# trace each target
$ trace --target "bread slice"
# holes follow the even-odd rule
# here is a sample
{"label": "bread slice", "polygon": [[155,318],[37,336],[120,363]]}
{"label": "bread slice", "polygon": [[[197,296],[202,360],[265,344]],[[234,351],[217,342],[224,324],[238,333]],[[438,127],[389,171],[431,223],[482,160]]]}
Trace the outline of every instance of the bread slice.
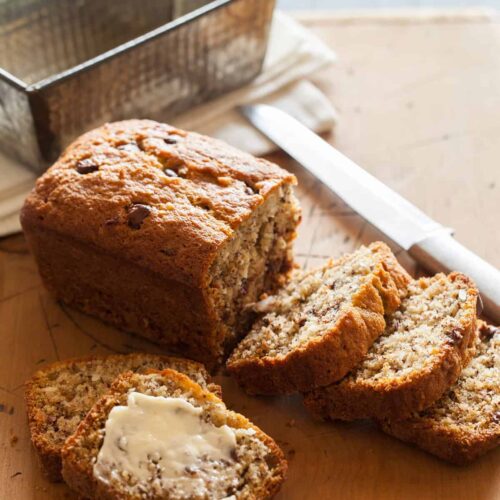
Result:
{"label": "bread slice", "polygon": [[[68,360],[54,363],[37,372],[26,384],[26,398],[28,418],[33,445],[38,453],[43,470],[51,481],[62,481],[60,451],[66,439],[76,430],[77,426],[97,400],[109,387],[119,374],[126,371],[140,371],[151,368],[161,369],[173,368],[184,373],[203,386],[209,384],[210,378],[203,365],[186,359],[148,354],[131,354],[127,355],[114,355]],[[210,385],[211,390],[220,391],[218,386]]]}
{"label": "bread slice", "polygon": [[311,392],[305,395],[305,405],[314,415],[325,418],[349,420],[369,417],[398,419],[408,417],[411,413],[425,409],[441,397],[448,387],[456,381],[468,359],[467,353],[475,339],[477,289],[467,277],[458,273],[452,273],[448,276],[439,274],[431,278],[422,278],[410,284],[408,296],[402,301],[402,305],[389,319],[386,331],[373,345],[365,358],[349,375],[339,382]]}
{"label": "bread slice", "polygon": [[400,305],[400,296],[404,294],[410,277],[398,263],[391,251],[384,243],[377,242],[329,263],[325,267],[297,275],[289,284],[276,295],[267,298],[256,305],[256,310],[265,313],[253,326],[249,334],[234,350],[227,363],[228,370],[248,393],[269,395],[305,391],[328,384],[340,379],[364,357],[372,343],[385,329],[384,315],[392,312]]}
{"label": "bread slice", "polygon": [[466,464],[500,444],[500,328],[491,326],[479,320],[475,356],[470,363],[463,371],[457,382],[447,391],[445,395],[429,408],[405,420],[380,422],[384,431],[404,441],[409,442],[443,459],[456,464]]}
{"label": "bread slice", "polygon": [[[117,378],[110,391],[99,400],[73,435],[67,440],[62,452],[64,479],[71,488],[85,498],[94,499],[137,499],[141,498],[170,499],[202,498],[263,499],[272,497],[278,490],[285,477],[287,465],[282,452],[273,440],[242,416],[227,409],[222,401],[214,394],[204,389],[187,377],[173,370],[165,370],[157,373],[141,374],[126,373]],[[134,455],[133,441],[127,433],[123,433],[116,446],[112,440],[107,445],[122,452],[107,458],[101,456],[100,451],[105,444],[108,417],[113,408],[130,404],[129,396],[131,392],[144,394],[155,397],[174,398],[188,402],[196,408],[201,408],[200,420],[212,429],[226,425],[235,438],[228,454],[223,458],[200,453],[191,452],[190,456],[174,474],[169,473],[176,462],[160,449],[164,436],[152,446],[151,433],[140,434],[140,439],[146,442],[146,451]],[[140,477],[133,461],[140,462],[148,477]],[[180,444],[182,454],[173,454],[176,459],[184,456],[183,450],[188,449],[184,440]],[[120,443],[125,438],[124,449]],[[202,439],[199,433],[197,439]]]}

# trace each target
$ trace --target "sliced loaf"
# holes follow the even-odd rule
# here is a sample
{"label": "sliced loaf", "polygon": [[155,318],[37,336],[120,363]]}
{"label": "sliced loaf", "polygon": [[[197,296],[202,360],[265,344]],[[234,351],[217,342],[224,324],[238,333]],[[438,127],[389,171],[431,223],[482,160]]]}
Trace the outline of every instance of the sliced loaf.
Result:
{"label": "sliced loaf", "polygon": [[[38,453],[43,470],[51,481],[62,481],[60,451],[66,439],[76,430],[77,426],[100,396],[107,391],[114,380],[121,373],[127,371],[140,371],[151,368],[161,369],[173,368],[186,374],[205,388],[211,379],[202,364],[185,359],[147,354],[132,354],[128,355],[114,355],[68,360],[54,363],[37,372],[26,384],[26,399],[28,418],[33,445]],[[220,391],[220,387],[210,384],[210,390]]]}
{"label": "sliced loaf", "polygon": [[[117,379],[108,393],[99,400],[73,435],[67,440],[62,452],[64,480],[75,492],[88,499],[229,499],[264,499],[272,497],[276,493],[284,479],[287,465],[282,452],[273,440],[242,416],[227,409],[221,399],[173,369],[161,372],[145,374],[126,373]],[[139,413],[138,421],[149,420],[152,411],[158,425],[145,429],[132,423],[126,417],[117,428],[112,426],[121,413],[134,411],[141,395],[147,395],[145,407],[146,415]],[[225,434],[211,440],[211,446],[205,447],[205,436],[213,431]],[[176,405],[168,412],[167,405]],[[172,435],[172,427],[179,431]]]}
{"label": "sliced loaf", "polygon": [[409,442],[441,458],[456,464],[467,463],[500,445],[500,328],[491,326],[479,321],[475,355],[458,380],[435,404],[422,412],[413,414],[410,418],[398,421],[382,421],[381,425],[384,431],[404,441]]}
{"label": "sliced loaf", "polygon": [[398,419],[407,417],[412,413],[426,408],[436,401],[457,379],[468,360],[468,352],[475,339],[477,289],[467,277],[458,273],[452,273],[448,276],[439,274],[431,278],[422,278],[410,284],[408,296],[403,300],[401,306],[390,318],[385,334],[374,343],[364,360],[346,377],[337,383],[312,391],[305,395],[304,404],[314,415],[324,418],[349,420],[369,417]]}
{"label": "sliced loaf", "polygon": [[385,330],[384,314],[392,313],[400,304],[400,297],[405,293],[410,277],[398,263],[391,251],[385,244],[377,242],[329,263],[325,267],[297,275],[291,282],[276,295],[267,297],[255,306],[256,311],[264,314],[253,326],[250,332],[233,352],[227,363],[228,370],[248,393],[269,395],[305,391],[328,384],[340,379],[362,359],[375,339]]}

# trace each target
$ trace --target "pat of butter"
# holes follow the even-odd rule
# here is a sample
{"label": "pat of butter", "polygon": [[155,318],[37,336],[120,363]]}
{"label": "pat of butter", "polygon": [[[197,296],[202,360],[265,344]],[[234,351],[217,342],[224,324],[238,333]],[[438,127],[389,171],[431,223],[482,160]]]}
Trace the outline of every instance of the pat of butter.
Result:
{"label": "pat of butter", "polygon": [[218,427],[202,419],[202,409],[181,398],[155,397],[132,391],[128,396],[127,406],[117,406],[112,409],[105,424],[105,437],[94,467],[94,476],[107,483],[112,479],[121,480],[125,477],[131,477],[135,480],[150,482],[154,480],[159,487],[169,487],[173,480],[179,487],[179,481],[185,478],[182,486],[184,491],[196,488],[196,481],[193,481],[193,472],[206,463],[230,463],[236,446],[235,431],[226,425]]}

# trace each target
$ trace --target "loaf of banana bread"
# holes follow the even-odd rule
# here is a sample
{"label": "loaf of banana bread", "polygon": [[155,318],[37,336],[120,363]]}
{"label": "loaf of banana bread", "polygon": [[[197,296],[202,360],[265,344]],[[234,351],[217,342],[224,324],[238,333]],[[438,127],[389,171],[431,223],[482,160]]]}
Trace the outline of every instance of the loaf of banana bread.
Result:
{"label": "loaf of banana bread", "polygon": [[225,352],[244,332],[250,320],[247,304],[255,302],[262,292],[273,290],[293,264],[291,246],[300,217],[300,211],[292,190],[296,177],[277,166],[239,151],[219,141],[148,120],[129,120],[105,125],[84,135],[69,146],[56,163],[38,181],[22,209],[21,222],[45,284],[59,300],[125,330],[137,333],[165,345],[170,350],[212,365],[220,361]]}

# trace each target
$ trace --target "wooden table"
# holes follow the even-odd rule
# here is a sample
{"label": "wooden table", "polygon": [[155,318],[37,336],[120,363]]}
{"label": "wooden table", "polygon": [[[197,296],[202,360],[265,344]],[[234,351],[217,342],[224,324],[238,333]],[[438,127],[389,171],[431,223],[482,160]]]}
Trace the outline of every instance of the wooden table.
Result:
{"label": "wooden table", "polygon": [[[500,24],[482,15],[424,16],[419,18],[413,13],[395,16],[304,15],[304,22],[339,53],[339,63],[313,78],[336,105],[341,118],[332,140],[339,148],[442,223],[456,228],[457,238],[492,263],[500,267],[499,201],[500,179]],[[298,397],[275,399],[245,397],[230,379],[220,376],[227,404],[251,418],[283,446],[290,464],[288,480],[278,498],[282,500],[323,499],[500,499],[500,451],[495,451],[467,468],[455,468],[378,432],[368,423],[315,423],[305,414]],[[123,352],[158,348],[56,304],[44,289],[21,235],[0,240],[0,499],[52,499],[73,498],[66,486],[49,484],[42,476],[30,445],[23,401],[23,382],[33,371],[51,361],[91,353]],[[296,172],[300,181],[299,193],[305,213],[296,248],[300,262],[308,267],[382,236],[321,187],[283,155],[274,155],[275,160]],[[411,260],[399,251],[400,259],[413,272],[418,272]]]}

